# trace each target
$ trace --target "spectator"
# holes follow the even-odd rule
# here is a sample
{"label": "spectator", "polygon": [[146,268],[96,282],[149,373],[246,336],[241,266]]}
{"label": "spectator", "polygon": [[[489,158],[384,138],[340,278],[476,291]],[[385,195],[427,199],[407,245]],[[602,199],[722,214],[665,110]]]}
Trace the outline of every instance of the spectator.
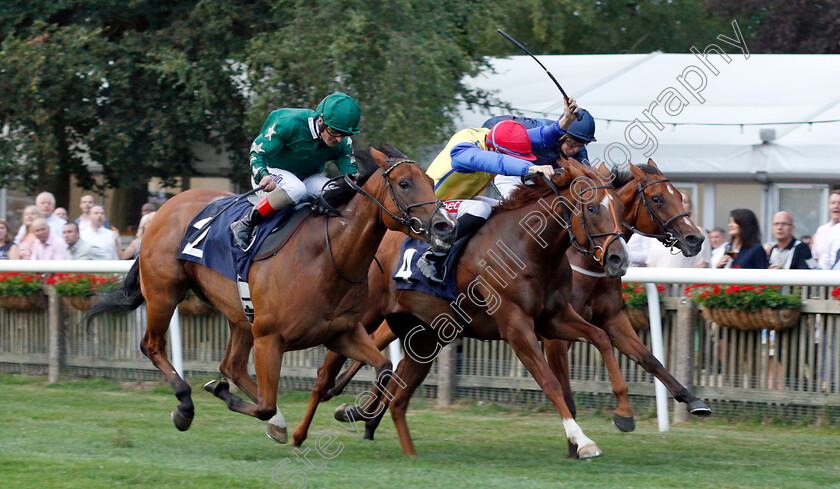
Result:
{"label": "spectator", "polygon": [[30,258],[32,260],[63,260],[67,258],[66,253],[66,246],[63,240],[56,235],[52,234],[51,230],[45,219],[39,218],[32,223],[31,229],[36,238]]}
{"label": "spectator", "polygon": [[716,227],[709,231],[708,234],[709,243],[711,248],[710,259],[710,264],[717,264],[722,256],[724,255],[726,249],[727,239],[726,231],[720,227]]}
{"label": "spectator", "polygon": [[737,268],[766,269],[768,265],[767,255],[761,242],[760,231],[757,219],[754,213],[748,209],[736,209],[730,212],[729,229],[730,240],[725,254],[717,264],[717,268]]}
{"label": "spectator", "polygon": [[146,215],[150,213],[156,212],[156,208],[154,204],[150,202],[147,202],[141,206],[141,217]]}
{"label": "spectator", "polygon": [[809,246],[809,248],[811,247],[812,243],[812,236],[810,235],[804,235],[800,237],[800,241],[805,244]]}
{"label": "spectator", "polygon": [[[90,194],[85,194],[80,199],[79,207],[81,211],[81,215],[75,221],[79,228],[81,234],[90,227],[90,211],[95,202],[94,196]],[[105,228],[110,228],[108,221],[106,220],[103,224]]]}
{"label": "spectator", "polygon": [[646,267],[648,255],[652,244],[657,247],[658,243],[657,238],[651,238],[634,233],[627,242],[630,258],[629,266],[634,267]]}
{"label": "spectator", "polygon": [[37,195],[35,204],[39,209],[50,228],[51,233],[55,236],[61,236],[63,225],[66,221],[55,215],[54,212],[56,208],[56,201],[54,195],[49,192],[42,192]]}
{"label": "spectator", "polygon": [[0,244],[0,260],[15,259],[19,259],[19,248],[13,241],[8,223],[4,220],[0,220]]}
{"label": "spectator", "polygon": [[38,207],[34,205],[29,205],[24,208],[22,216],[23,223],[18,233],[18,237],[14,240],[19,246],[19,259],[29,259],[31,254],[36,237],[31,231],[32,224],[36,219],[44,217]]}
{"label": "spectator", "polygon": [[[704,239],[699,253],[692,257],[686,257],[681,253],[672,253],[672,248],[663,246],[660,242],[651,243],[650,249],[648,253],[647,263],[647,267],[673,268],[708,268],[710,263],[711,247],[708,239]],[[682,193],[682,203],[684,212],[688,213],[690,218],[693,208],[690,194]]]}
{"label": "spectator", "polygon": [[819,227],[813,236],[811,245],[813,257],[816,259],[819,266],[824,269],[830,269],[834,261],[834,256],[830,256],[830,246],[835,237],[835,234],[840,234],[840,190],[835,190],[831,192],[829,200],[829,222]]}
{"label": "spectator", "polygon": [[109,229],[103,225],[106,222],[104,208],[100,205],[92,205],[89,212],[90,227],[84,230],[80,224],[80,236],[91,244],[98,247],[106,253],[107,259],[119,259],[119,252],[120,248],[117,240],[119,236],[117,229]]}
{"label": "spectator", "polygon": [[63,229],[63,237],[67,247],[68,258],[74,260],[105,260],[110,257],[100,248],[87,242],[80,237],[78,225],[74,222],[68,222]]}
{"label": "spectator", "polygon": [[67,210],[63,207],[57,207],[53,213],[56,216],[62,219],[67,222],[69,222],[69,219]]}
{"label": "spectator", "polygon": [[140,250],[140,245],[145,229],[156,213],[155,211],[150,213],[147,213],[142,216],[139,223],[137,233],[135,238],[120,254],[120,259],[136,259]]}
{"label": "spectator", "polygon": [[817,267],[816,261],[812,259],[810,248],[804,243],[793,238],[793,233],[795,229],[792,216],[788,212],[782,211],[775,214],[772,221],[773,230],[773,234],[777,242],[770,250],[768,268],[773,269],[812,269]]}

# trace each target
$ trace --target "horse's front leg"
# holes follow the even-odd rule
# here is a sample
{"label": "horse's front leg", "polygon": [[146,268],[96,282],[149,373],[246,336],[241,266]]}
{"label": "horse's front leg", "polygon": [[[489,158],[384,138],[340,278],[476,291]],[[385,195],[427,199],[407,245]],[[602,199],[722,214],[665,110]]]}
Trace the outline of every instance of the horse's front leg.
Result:
{"label": "horse's front leg", "polygon": [[292,440],[292,444],[299,447],[307,437],[308,431],[317,408],[319,404],[326,396],[327,392],[344,363],[346,357],[332,351],[328,350],[325,357],[324,363],[319,367],[316,381],[312,389],[306,412],[304,416],[294,431]]}
{"label": "horse's front leg", "polygon": [[[334,386],[327,391],[322,401],[328,400],[335,396],[340,394],[358,372],[365,364],[361,362],[356,361],[345,371],[340,374],[335,380]],[[397,337],[390,328],[387,321],[383,321],[373,335],[373,341],[377,348],[381,351],[385,349],[390,343],[397,339]]]}
{"label": "horse's front leg", "polygon": [[628,394],[629,390],[621,372],[608,336],[604,331],[583,320],[570,304],[566,304],[558,313],[553,316],[549,322],[550,329],[544,332],[547,337],[553,335],[557,338],[571,340],[575,340],[582,337],[595,346],[601,355],[608,372],[613,392],[617,399],[618,405],[614,412],[613,420],[617,428],[625,433],[636,429]]}
{"label": "horse's front leg", "polygon": [[[576,406],[570,382],[570,373],[568,356],[568,352],[570,345],[569,341],[558,339],[544,339],[545,352],[548,364],[560,383],[564,398],[573,417],[576,418]],[[577,452],[578,447],[569,440],[568,446],[569,452],[569,458],[578,458]]]}
{"label": "horse's front leg", "polygon": [[712,412],[705,402],[693,395],[656,359],[648,348],[641,341],[624,313],[619,311],[604,322],[603,328],[609,336],[612,343],[618,350],[632,358],[643,368],[661,381],[677,401],[687,404],[687,408],[690,413],[697,416],[709,416]]}
{"label": "horse's front leg", "polygon": [[499,310],[494,315],[502,333],[502,337],[512,348],[516,354],[537,382],[542,390],[555,407],[561,416],[567,440],[578,446],[578,456],[582,458],[590,458],[599,456],[603,453],[594,442],[585,435],[574,419],[567,405],[559,382],[552,372],[546,361],[534,331],[534,320],[517,307],[512,306],[504,310]]}

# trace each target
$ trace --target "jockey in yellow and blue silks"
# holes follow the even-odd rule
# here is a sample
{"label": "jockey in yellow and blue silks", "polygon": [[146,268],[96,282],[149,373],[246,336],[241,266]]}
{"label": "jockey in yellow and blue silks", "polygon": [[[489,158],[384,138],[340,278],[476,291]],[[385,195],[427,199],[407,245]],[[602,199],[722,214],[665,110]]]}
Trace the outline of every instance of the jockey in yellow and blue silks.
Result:
{"label": "jockey in yellow and blue silks", "polygon": [[351,97],[342,93],[333,93],[323,99],[315,110],[286,108],[272,111],[250,149],[251,183],[253,189],[262,186],[263,190],[257,195],[265,195],[244,218],[232,224],[231,228],[236,245],[247,251],[253,240],[255,226],[270,214],[297,203],[307,195],[318,195],[328,178],[321,174],[327,161],[334,160],[339,171],[345,174],[357,173],[356,165],[349,156],[353,149],[349,135],[358,134],[361,111],[357,102]]}
{"label": "jockey in yellow and blue silks", "polygon": [[[589,162],[586,145],[595,141],[595,120],[585,109],[579,109],[580,120],[574,119],[567,129],[563,128],[562,119],[556,123],[562,130],[562,134],[558,141],[555,145],[539,150],[535,149],[534,153],[537,158],[536,163],[554,165],[559,155],[577,160],[588,166]],[[484,127],[489,127],[503,120],[513,120],[521,123],[528,129],[544,126],[553,126],[555,122],[548,119],[519,117],[506,115],[491,118],[484,122]],[[494,184],[503,198],[507,198],[520,183],[520,179],[513,177],[499,175],[494,180]]]}
{"label": "jockey in yellow and blue silks", "polygon": [[[478,196],[496,175],[507,175],[516,179],[528,173],[541,173],[550,178],[555,172],[551,165],[534,164],[536,157],[532,152],[556,145],[565,130],[557,124],[527,130],[521,123],[505,120],[489,128],[475,128],[465,129],[456,133],[429,166],[427,173],[434,180],[436,197],[446,201],[445,208],[457,218],[458,222],[456,239],[472,234],[484,223],[491,213],[491,207],[497,201]],[[447,255],[430,249],[423,254],[418,262],[418,269],[433,282],[442,283],[443,279],[438,269]],[[577,108],[573,99],[565,106],[563,123],[574,118]]]}

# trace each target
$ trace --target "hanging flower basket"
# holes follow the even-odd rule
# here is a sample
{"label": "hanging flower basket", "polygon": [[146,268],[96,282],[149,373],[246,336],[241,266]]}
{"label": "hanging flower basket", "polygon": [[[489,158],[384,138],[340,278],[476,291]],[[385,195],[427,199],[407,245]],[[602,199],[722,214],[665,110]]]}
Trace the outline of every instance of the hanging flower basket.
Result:
{"label": "hanging flower basket", "polygon": [[46,306],[46,297],[41,291],[26,295],[22,295],[0,296],[0,308],[17,311],[36,311],[43,310]]}
{"label": "hanging flower basket", "polygon": [[642,309],[634,308],[624,308],[622,311],[635,329],[646,330],[650,328],[649,319],[649,312],[647,307]]}
{"label": "hanging flower basket", "polygon": [[795,288],[784,295],[780,286],[769,286],[731,285],[724,288],[717,285],[693,285],[686,287],[686,293],[703,306],[702,313],[705,318],[722,326],[743,330],[758,330],[762,329],[781,330],[791,327],[799,323],[801,299],[799,289]]}
{"label": "hanging flower basket", "polygon": [[178,305],[179,313],[187,315],[208,315],[213,313],[217,310],[214,307],[200,299],[196,296],[191,294]]}
{"label": "hanging flower basket", "polygon": [[99,297],[95,295],[86,296],[70,295],[62,296],[62,302],[69,307],[81,311],[88,311],[92,306],[98,302]]}
{"label": "hanging flower basket", "polygon": [[[635,329],[646,330],[650,328],[649,319],[648,300],[644,284],[636,283],[624,283],[622,286],[623,306],[622,311]],[[660,314],[665,313],[661,306],[662,295],[665,289],[665,285],[657,284],[657,290],[659,294],[660,304]]]}

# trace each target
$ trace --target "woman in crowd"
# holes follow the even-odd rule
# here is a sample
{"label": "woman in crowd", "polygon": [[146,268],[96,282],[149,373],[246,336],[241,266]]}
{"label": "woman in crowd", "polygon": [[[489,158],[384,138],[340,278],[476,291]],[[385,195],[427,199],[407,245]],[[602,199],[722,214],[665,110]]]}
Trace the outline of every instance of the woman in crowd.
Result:
{"label": "woman in crowd", "polygon": [[31,255],[36,237],[31,231],[30,227],[34,219],[43,218],[43,214],[37,206],[33,205],[29,205],[24,208],[22,219],[23,223],[21,228],[25,230],[23,236],[18,244],[19,248],[19,259],[28,259]]}
{"label": "woman in crowd", "polygon": [[141,217],[135,239],[131,241],[127,247],[119,253],[121,259],[134,259],[139,255],[141,239],[148,224],[156,213],[157,212],[152,212],[145,214]]}
{"label": "woman in crowd", "polygon": [[768,265],[768,258],[761,241],[760,231],[757,219],[754,213],[748,209],[736,209],[731,212],[728,226],[730,238],[725,254],[720,259],[717,264],[717,268],[733,268],[766,269]]}
{"label": "woman in crowd", "polygon": [[11,259],[19,259],[19,247],[13,242],[13,238],[10,229],[9,224],[4,220],[0,220],[0,260]]}

